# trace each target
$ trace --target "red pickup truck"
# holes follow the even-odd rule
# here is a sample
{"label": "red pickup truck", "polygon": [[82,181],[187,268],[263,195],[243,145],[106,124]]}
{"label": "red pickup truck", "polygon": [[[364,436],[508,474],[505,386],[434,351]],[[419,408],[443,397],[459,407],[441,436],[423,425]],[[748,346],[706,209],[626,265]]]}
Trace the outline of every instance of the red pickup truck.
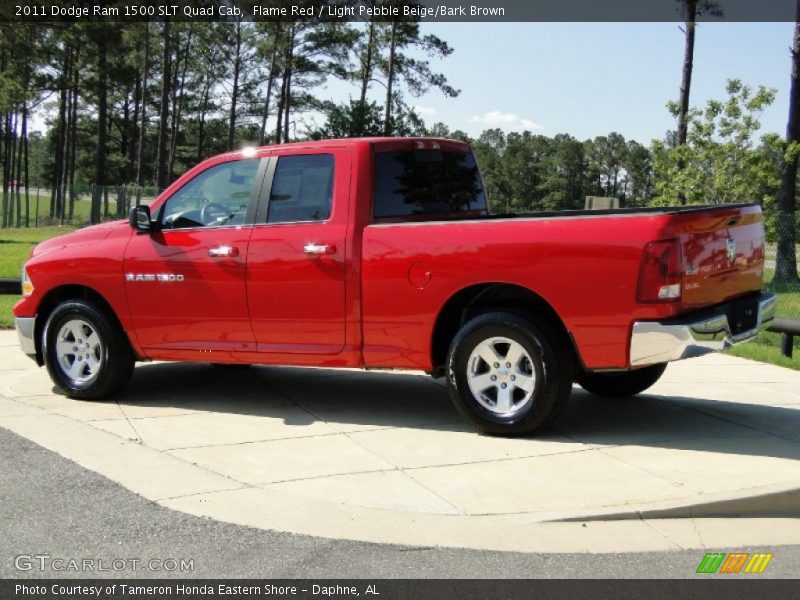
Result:
{"label": "red pickup truck", "polygon": [[447,378],[450,394],[460,412],[483,432],[499,434],[526,434],[550,423],[564,406],[575,382],[596,395],[632,395],[647,389],[661,376],[667,362],[721,349],[751,338],[774,318],[775,297],[761,291],[764,256],[761,209],[754,205],[571,211],[519,215],[491,214],[477,165],[467,144],[447,139],[371,138],[288,144],[234,152],[210,158],[184,174],[148,206],[134,207],[128,221],[98,225],[47,241],[36,247],[23,269],[24,298],[13,308],[22,349],[48,370],[56,385],[73,398],[108,398],[128,383],[136,360],[423,370]]}

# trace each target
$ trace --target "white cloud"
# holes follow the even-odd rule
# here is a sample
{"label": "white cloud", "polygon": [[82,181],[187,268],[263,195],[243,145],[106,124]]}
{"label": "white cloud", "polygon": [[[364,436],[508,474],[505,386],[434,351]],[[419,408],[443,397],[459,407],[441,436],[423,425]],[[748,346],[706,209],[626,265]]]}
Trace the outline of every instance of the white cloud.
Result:
{"label": "white cloud", "polygon": [[438,112],[435,108],[418,105],[414,105],[413,109],[418,115],[423,116],[432,116]]}
{"label": "white cloud", "polygon": [[528,119],[524,118],[512,113],[504,113],[500,111],[488,111],[485,115],[481,116],[476,115],[470,118],[469,122],[491,127],[498,127],[502,129],[513,130],[527,129],[528,130],[541,130],[542,126]]}

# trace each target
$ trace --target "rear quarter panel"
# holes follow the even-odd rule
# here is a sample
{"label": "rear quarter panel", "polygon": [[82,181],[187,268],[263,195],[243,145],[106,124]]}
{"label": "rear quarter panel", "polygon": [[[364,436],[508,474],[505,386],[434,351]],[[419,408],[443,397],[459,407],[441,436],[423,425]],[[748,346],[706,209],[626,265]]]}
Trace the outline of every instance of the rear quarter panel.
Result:
{"label": "rear quarter panel", "polygon": [[[668,236],[668,215],[616,215],[566,218],[521,219],[368,225],[364,230],[362,268],[364,358],[366,365],[431,369],[430,345],[435,321],[446,301],[460,290],[476,284],[499,282],[522,286],[538,294],[557,312],[575,341],[584,366],[591,369],[627,367],[630,326],[633,320],[665,318],[676,312],[674,305],[641,305],[636,302],[636,289],[643,250],[650,241]],[[418,276],[409,276],[409,271],[430,273],[430,283],[420,288]]]}

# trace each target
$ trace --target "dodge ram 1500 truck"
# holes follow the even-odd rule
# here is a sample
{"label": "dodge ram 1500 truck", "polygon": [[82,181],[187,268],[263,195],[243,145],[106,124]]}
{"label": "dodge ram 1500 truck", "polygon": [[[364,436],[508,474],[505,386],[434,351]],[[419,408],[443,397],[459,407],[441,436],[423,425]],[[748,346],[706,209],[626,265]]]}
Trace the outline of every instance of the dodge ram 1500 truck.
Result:
{"label": "dodge ram 1500 truck", "polygon": [[23,269],[24,297],[14,308],[22,350],[47,368],[55,384],[72,398],[109,398],[126,386],[137,360],[199,361],[212,363],[413,369],[446,376],[450,395],[458,410],[481,431],[497,434],[526,434],[549,424],[566,404],[574,383],[599,396],[635,395],[651,386],[663,373],[667,362],[721,349],[753,337],[774,318],[775,296],[761,291],[764,257],[762,213],[757,205],[741,205],[575,211],[515,215],[491,213],[477,165],[468,145],[459,141],[416,138],[371,138],[298,143],[238,151],[210,158],[183,175],[148,206],[133,207],[129,221],[97,225],[38,244]]}

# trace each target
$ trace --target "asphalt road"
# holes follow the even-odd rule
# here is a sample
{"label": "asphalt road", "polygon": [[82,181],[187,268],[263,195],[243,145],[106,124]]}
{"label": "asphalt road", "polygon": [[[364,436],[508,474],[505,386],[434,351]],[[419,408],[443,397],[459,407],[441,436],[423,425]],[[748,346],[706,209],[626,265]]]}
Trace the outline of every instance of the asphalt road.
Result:
{"label": "asphalt road", "polygon": [[[602,555],[566,554],[530,554],[385,545],[335,540],[252,529],[183,514],[159,506],[54,453],[0,428],[0,578],[50,577],[148,577],[359,578],[692,578],[703,553],[697,550],[656,553]],[[22,561],[23,567],[31,563],[31,570],[19,570],[15,565],[19,555],[46,555],[53,559],[96,559],[102,559],[107,569],[115,559],[137,559],[135,571],[130,560],[122,571],[90,572],[38,570],[38,560]],[[800,572],[800,546],[743,549],[776,554],[764,576],[796,578]],[[171,559],[192,559],[192,572],[141,570],[147,561]]]}

